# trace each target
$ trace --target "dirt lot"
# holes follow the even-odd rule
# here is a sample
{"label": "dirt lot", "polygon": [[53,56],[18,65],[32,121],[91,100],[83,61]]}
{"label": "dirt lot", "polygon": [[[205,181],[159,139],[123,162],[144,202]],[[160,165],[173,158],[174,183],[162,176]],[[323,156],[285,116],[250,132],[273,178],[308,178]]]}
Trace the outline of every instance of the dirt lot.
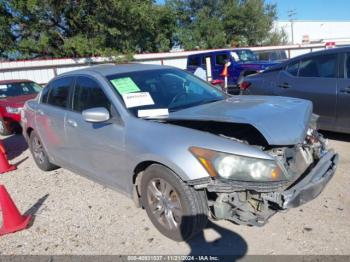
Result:
{"label": "dirt lot", "polygon": [[331,138],[330,145],[340,153],[341,160],[335,177],[317,199],[299,208],[274,216],[267,225],[261,228],[238,226],[226,221],[209,223],[203,234],[188,242],[178,243],[163,237],[152,225],[144,211],[136,208],[131,200],[117,192],[62,169],[46,173],[41,171],[36,167],[23,139],[20,135],[3,138],[12,163],[18,163],[18,171],[0,175],[0,183],[4,184],[22,212],[35,214],[33,223],[29,229],[10,235],[0,237],[0,254],[204,254],[235,254],[239,255],[252,254],[350,254],[350,136],[326,133]]}

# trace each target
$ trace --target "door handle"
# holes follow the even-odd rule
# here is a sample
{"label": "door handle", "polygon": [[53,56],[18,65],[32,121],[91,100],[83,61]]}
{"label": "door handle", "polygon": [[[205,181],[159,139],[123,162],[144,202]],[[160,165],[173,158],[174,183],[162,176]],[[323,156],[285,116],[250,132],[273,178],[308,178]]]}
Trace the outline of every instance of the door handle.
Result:
{"label": "door handle", "polygon": [[348,88],[342,89],[339,91],[342,93],[350,94],[350,87],[346,87]]}
{"label": "door handle", "polygon": [[279,84],[278,87],[283,88],[289,88],[292,86],[290,85],[289,84],[285,82],[286,83]]}
{"label": "door handle", "polygon": [[69,119],[65,122],[70,126],[73,127],[77,127],[78,126],[77,122],[71,119]]}
{"label": "door handle", "polygon": [[38,114],[43,115],[44,115],[44,114],[43,110],[39,109],[37,111]]}

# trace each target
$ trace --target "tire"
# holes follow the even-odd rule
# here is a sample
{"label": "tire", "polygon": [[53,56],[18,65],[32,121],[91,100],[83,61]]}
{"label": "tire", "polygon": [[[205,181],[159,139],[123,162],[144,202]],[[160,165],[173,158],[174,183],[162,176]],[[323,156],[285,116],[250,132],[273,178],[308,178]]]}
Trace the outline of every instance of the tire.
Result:
{"label": "tire", "polygon": [[164,235],[169,238],[176,241],[185,241],[191,238],[203,230],[207,223],[208,217],[208,212],[207,199],[204,191],[196,191],[194,188],[187,185],[173,172],[169,169],[159,164],[153,164],[146,169],[143,174],[141,180],[141,202],[154,226]]}
{"label": "tire", "polygon": [[12,134],[12,132],[6,124],[3,118],[0,118],[0,135],[5,136],[7,136]]}
{"label": "tire", "polygon": [[59,167],[51,163],[48,158],[47,154],[43,146],[39,137],[35,131],[32,131],[30,135],[29,142],[29,147],[33,157],[37,165],[41,170],[45,171],[49,171],[54,170],[59,168]]}

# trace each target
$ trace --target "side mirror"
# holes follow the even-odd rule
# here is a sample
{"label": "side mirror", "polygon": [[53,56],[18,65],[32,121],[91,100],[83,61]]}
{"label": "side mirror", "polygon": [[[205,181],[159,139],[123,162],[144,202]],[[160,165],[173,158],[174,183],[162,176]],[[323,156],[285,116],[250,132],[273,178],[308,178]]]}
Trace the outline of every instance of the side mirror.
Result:
{"label": "side mirror", "polygon": [[82,114],[84,121],[88,122],[97,123],[104,122],[110,119],[110,115],[107,109],[102,107],[98,107],[89,109],[83,111]]}

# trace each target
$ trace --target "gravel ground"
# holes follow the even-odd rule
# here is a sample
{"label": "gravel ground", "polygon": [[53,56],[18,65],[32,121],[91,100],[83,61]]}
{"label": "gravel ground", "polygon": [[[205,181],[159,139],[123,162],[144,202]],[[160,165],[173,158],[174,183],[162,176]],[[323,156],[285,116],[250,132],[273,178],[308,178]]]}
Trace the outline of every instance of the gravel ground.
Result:
{"label": "gravel ground", "polygon": [[131,200],[119,193],[66,170],[61,169],[51,172],[42,172],[36,166],[22,137],[17,135],[3,138],[11,163],[18,163],[18,170],[0,175],[0,184],[4,184],[19,208],[23,212],[34,214],[34,220],[30,228],[13,234],[0,237],[0,254],[137,254],[234,254],[238,255],[257,254],[350,254],[350,179],[349,175],[350,165],[350,135],[342,135],[331,133],[326,133],[330,138],[330,145],[340,153],[341,161],[336,174],[324,191],[317,199],[299,208],[278,214],[271,218],[268,224],[261,228],[238,226],[226,221],[210,222],[204,232],[191,241],[178,243],[164,237],[153,227],[144,210],[136,208]]}

